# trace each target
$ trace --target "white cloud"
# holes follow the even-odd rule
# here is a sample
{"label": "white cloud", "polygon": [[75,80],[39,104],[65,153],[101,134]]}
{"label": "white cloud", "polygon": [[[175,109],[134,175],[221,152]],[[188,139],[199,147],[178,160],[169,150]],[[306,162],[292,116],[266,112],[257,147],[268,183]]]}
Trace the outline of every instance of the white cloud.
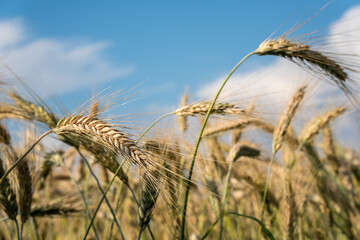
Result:
{"label": "white cloud", "polygon": [[21,28],[21,20],[19,19],[12,19],[14,20],[2,21],[0,23],[0,31],[1,35],[0,42],[0,49],[5,49],[14,45],[20,42],[24,37],[24,33]]}
{"label": "white cloud", "polygon": [[337,52],[351,54],[356,54],[360,55],[360,46],[359,42],[360,34],[360,29],[359,25],[360,19],[360,5],[355,7],[354,7],[347,11],[342,17],[342,18],[332,24],[330,28],[330,36],[328,40],[331,46],[331,48],[336,50]]}
{"label": "white cloud", "polygon": [[[236,96],[237,100],[241,94],[241,99],[252,99],[256,98],[256,103],[265,106],[268,111],[282,112],[284,106],[292,96],[295,90],[300,86],[306,83],[310,83],[308,90],[309,95],[306,100],[304,109],[309,110],[312,104],[311,110],[304,114],[312,119],[314,111],[318,111],[320,107],[324,110],[340,105],[349,104],[349,99],[335,86],[326,82],[317,80],[310,74],[293,63],[285,59],[280,58],[276,58],[273,63],[261,69],[246,74],[238,73],[230,79],[221,96],[224,99],[229,100],[230,96]],[[341,63],[347,62],[348,63],[352,58],[345,54],[356,55],[357,59],[353,64],[359,64],[360,48],[360,29],[359,25],[360,15],[360,6],[353,8],[346,12],[342,18],[334,23],[330,27],[330,32],[326,46],[331,46],[331,52],[335,54],[340,52],[345,59],[341,59]],[[353,136],[346,136],[345,140],[349,146],[354,146],[354,138],[359,139],[358,130],[353,131],[359,127],[353,125],[358,122],[353,119],[357,118],[356,114],[352,114],[345,117],[341,118],[337,125],[343,129],[341,130]],[[198,90],[197,95],[202,98],[210,99],[215,95],[226,76],[222,76]],[[352,75],[352,78],[359,81],[360,78],[355,78],[356,75]],[[242,66],[237,71],[241,72]],[[327,53],[330,49],[325,49]]]}
{"label": "white cloud", "polygon": [[37,91],[44,91],[49,90],[54,93],[59,93],[68,91],[72,91],[84,86],[91,86],[100,82],[104,82],[123,77],[128,75],[135,69],[131,66],[125,67],[120,67],[113,64],[101,53],[109,46],[109,42],[81,43],[75,40],[64,40],[45,38],[30,39],[27,35],[24,22],[20,19],[0,21],[0,34],[2,37],[0,40],[0,53],[3,62],[7,65],[30,86]]}

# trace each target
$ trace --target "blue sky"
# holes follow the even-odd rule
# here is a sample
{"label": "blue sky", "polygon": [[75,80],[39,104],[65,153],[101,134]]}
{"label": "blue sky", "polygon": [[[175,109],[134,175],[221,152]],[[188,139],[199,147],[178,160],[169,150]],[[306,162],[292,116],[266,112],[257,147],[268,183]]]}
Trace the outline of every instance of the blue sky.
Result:
{"label": "blue sky", "polygon": [[[213,83],[226,74],[241,57],[255,48],[276,29],[289,19],[279,33],[285,31],[303,17],[307,18],[320,9],[327,1],[177,1],[139,1],[135,2],[125,1],[10,1],[0,3],[0,33],[6,38],[0,41],[0,53],[4,61],[28,83],[36,91],[44,91],[44,86],[54,95],[62,99],[69,108],[74,108],[90,97],[92,93],[111,87],[111,91],[134,87],[140,83],[145,82],[137,89],[143,91],[136,96],[141,99],[131,104],[131,109],[136,112],[165,111],[176,105],[187,86],[196,100],[199,90]],[[335,0],[322,12],[299,30],[299,34],[325,27],[337,20],[348,10],[357,5],[360,1],[350,0]],[[264,65],[269,64],[269,58],[258,58],[249,62],[240,70],[244,72],[253,71]]]}

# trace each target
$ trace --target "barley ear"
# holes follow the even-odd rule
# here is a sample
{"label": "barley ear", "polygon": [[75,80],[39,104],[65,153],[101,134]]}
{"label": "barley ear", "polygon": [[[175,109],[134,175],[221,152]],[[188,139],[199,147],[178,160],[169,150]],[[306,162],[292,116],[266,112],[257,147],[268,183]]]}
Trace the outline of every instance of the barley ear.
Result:
{"label": "barley ear", "polygon": [[[189,116],[202,115],[206,115],[211,106],[212,102],[201,102],[199,103],[195,103],[184,106],[177,109],[176,109],[174,113],[179,116]],[[234,104],[226,103],[216,103],[211,110],[212,115],[213,114],[228,115],[244,115],[248,114],[248,111],[235,106]]]}
{"label": "barley ear", "polygon": [[156,171],[152,171],[154,172],[145,172],[144,175],[144,185],[142,191],[141,200],[140,205],[138,211],[138,222],[140,229],[140,234],[146,229],[151,219],[156,202],[159,194],[159,190],[160,190],[154,181],[154,177],[155,179],[159,177],[159,173]]}
{"label": "barley ear", "polygon": [[260,46],[256,49],[255,53],[261,56],[264,55],[271,55],[283,57],[297,63],[315,72],[320,69],[327,76],[332,80],[346,93],[352,94],[348,88],[345,84],[348,75],[343,68],[340,63],[318,51],[314,50],[309,46],[304,43],[297,42],[283,36],[278,38],[273,39],[269,39],[260,44]]}
{"label": "barley ear", "polygon": [[293,120],[295,116],[301,102],[304,97],[305,93],[306,86],[303,86],[298,89],[293,97],[287,106],[285,111],[283,115],[282,115],[278,124],[274,131],[272,149],[273,153],[277,152],[281,147],[282,144],[284,140],[285,135],[287,134],[288,128]]}
{"label": "barley ear", "polygon": [[338,107],[338,108],[331,110],[327,112],[321,116],[311,121],[303,130],[300,134],[300,142],[304,143],[309,142],[312,140],[315,135],[331,121],[341,115],[346,111],[346,108],[342,107]]}
{"label": "barley ear", "polygon": [[[10,219],[16,221],[16,217],[18,213],[18,206],[16,201],[16,197],[15,193],[14,193],[9,181],[6,177],[1,185],[0,183],[0,202],[3,209]],[[5,172],[3,166],[3,162],[1,158],[0,160],[0,177],[2,177],[3,176]]]}

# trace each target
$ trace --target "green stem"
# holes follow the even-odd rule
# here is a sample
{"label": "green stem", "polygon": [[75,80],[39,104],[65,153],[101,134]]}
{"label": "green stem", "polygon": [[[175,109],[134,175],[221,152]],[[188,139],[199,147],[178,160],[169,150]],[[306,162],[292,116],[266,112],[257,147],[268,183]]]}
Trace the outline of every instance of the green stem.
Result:
{"label": "green stem", "polygon": [[[166,117],[174,114],[173,112],[164,115],[155,120],[139,137],[135,143],[137,144],[146,134],[151,128],[161,120]],[[107,190],[111,186],[122,166],[124,162],[123,162],[116,171],[115,175],[113,177],[107,187]],[[126,184],[126,185],[132,194],[134,199],[137,204],[139,206],[136,196],[133,191],[129,184]],[[112,231],[114,223],[115,222],[112,222],[110,230],[110,238],[112,235]],[[119,205],[120,195],[121,191],[120,191],[117,205],[116,209],[116,211]],[[100,206],[102,201],[100,201],[99,205],[96,207],[99,208]],[[148,226],[149,232],[150,232],[152,237],[152,233],[149,227]],[[129,167],[126,172],[126,175],[129,170]],[[122,190],[123,185],[122,183],[121,188]]]}
{"label": "green stem", "polygon": [[[265,233],[271,240],[275,240],[274,236],[273,235],[270,230],[265,227],[265,226],[261,221],[254,217],[245,215],[244,214],[240,214],[235,212],[228,212],[223,215],[232,215],[244,217],[252,220],[256,222],[261,226]],[[204,240],[209,235],[216,225],[219,220],[219,218],[218,217],[215,221],[200,239],[200,240]]]}
{"label": "green stem", "polygon": [[267,173],[267,176],[265,186],[262,202],[262,205],[261,216],[260,220],[263,221],[265,209],[267,193],[268,191],[270,179],[271,171],[275,156],[276,153],[273,153],[271,158]]}
{"label": "green stem", "polygon": [[[89,225],[86,231],[85,235],[83,239],[85,240],[87,236],[89,233],[90,229],[93,225],[93,223],[95,219],[97,213],[100,208],[102,203],[106,196],[106,195],[115,179],[116,179],[117,175],[120,171],[122,167],[125,162],[125,159],[124,159],[114,174],[114,175],[110,182],[107,186],[101,199],[96,209]],[[126,239],[125,238],[120,231],[122,239]]]}
{"label": "green stem", "polygon": [[0,185],[2,184],[4,180],[12,171],[19,163],[23,160],[40,141],[41,140],[46,136],[52,132],[54,130],[50,129],[52,130],[49,130],[39,137],[35,142],[23,155],[23,156],[18,159],[5,173],[1,178],[0,181]]}
{"label": "green stem", "polygon": [[186,189],[185,196],[184,205],[182,213],[181,233],[180,238],[182,240],[186,239],[185,238],[185,229],[186,213],[188,200],[190,189],[190,182],[192,177],[195,161],[204,130],[212,110],[223,88],[227,82],[228,80],[239,66],[248,58],[256,52],[252,52],[247,55],[239,62],[236,65],[231,71],[227,77],[224,81],[217,93],[207,113],[203,124],[197,140],[193,156],[189,172],[189,174],[186,185]]}
{"label": "green stem", "polygon": [[[63,165],[64,167],[70,177],[74,183],[77,190],[79,194],[85,209],[85,211],[89,219],[92,219],[92,217],[84,196],[81,191],[79,186],[75,178],[68,167],[64,164]],[[98,240],[99,238],[97,232],[95,228],[95,226],[92,226],[95,236],[96,239]]]}
{"label": "green stem", "polygon": [[[277,152],[273,152],[270,162],[268,170],[267,175],[264,192],[262,201],[262,205],[260,221],[263,221],[264,217],[265,210],[266,204],[266,199],[270,181],[270,178],[272,166]],[[291,169],[294,164],[296,159],[296,157],[297,153],[301,150],[304,144],[302,142],[297,148],[294,153],[294,157],[290,163],[289,166]],[[260,239],[261,235],[261,231],[263,226],[260,226],[258,235],[258,239]]]}
{"label": "green stem", "polygon": [[[93,171],[88,161],[78,148],[76,148],[76,149],[80,156],[84,161],[88,168],[91,174],[94,178],[96,182],[99,189],[104,196],[104,192],[99,181],[97,177]],[[111,206],[110,202],[108,201],[107,197],[105,197],[105,201],[108,206],[111,213],[113,217],[113,219],[121,235],[123,235],[122,232],[121,228],[118,221],[117,220],[115,213]]]}
{"label": "green stem", "polygon": [[[124,182],[121,181],[121,185],[120,186],[119,191],[116,202],[115,212],[116,214],[118,210],[120,205],[121,195],[122,190],[124,185]],[[114,224],[114,220],[112,220],[110,228],[109,236],[108,239],[111,240],[112,238],[112,233]],[[130,168],[129,166],[125,172],[126,176]],[[129,186],[128,184],[127,186]]]}
{"label": "green stem", "polygon": [[[266,199],[269,186],[271,171],[273,163],[275,158],[276,152],[273,152],[268,169],[267,174],[267,175],[264,192],[262,202],[261,214],[260,221],[263,221],[265,211],[266,203]],[[262,228],[262,226],[260,226],[258,234],[258,239],[260,239]]]}
{"label": "green stem", "polygon": [[222,204],[220,214],[220,228],[219,239],[222,240],[223,224],[224,215],[226,202],[228,191],[229,182],[232,168],[235,158],[233,158],[230,162],[229,168],[227,173],[226,180],[223,193]]}
{"label": "green stem", "polygon": [[16,228],[18,240],[20,240],[21,239],[19,227],[18,221],[15,219]]}

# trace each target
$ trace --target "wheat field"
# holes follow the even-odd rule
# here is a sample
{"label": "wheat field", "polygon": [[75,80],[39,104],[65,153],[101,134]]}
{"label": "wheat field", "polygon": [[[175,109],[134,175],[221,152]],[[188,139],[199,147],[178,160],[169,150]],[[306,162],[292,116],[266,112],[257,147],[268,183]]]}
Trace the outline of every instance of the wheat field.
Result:
{"label": "wheat field", "polygon": [[[0,239],[300,239],[360,239],[360,168],[359,149],[345,144],[341,135],[335,133],[344,126],[334,123],[359,111],[359,56],[335,52],[312,33],[293,37],[296,27],[285,33],[265,40],[238,63],[226,78],[216,94],[207,100],[190,101],[189,93],[185,92],[178,107],[150,124],[138,121],[133,117],[111,115],[111,108],[133,96],[129,93],[109,93],[90,96],[89,101],[71,111],[60,111],[51,106],[19,78],[18,83],[26,87],[23,93],[5,82],[1,84],[0,122]],[[235,71],[241,71],[241,64],[249,58],[271,56],[291,61],[307,71],[312,82],[298,82],[298,87],[275,114],[270,115],[261,104],[251,100],[241,101],[219,96]],[[337,104],[322,104],[311,117],[308,111],[317,92],[312,88],[316,81],[335,86],[345,99]]]}

